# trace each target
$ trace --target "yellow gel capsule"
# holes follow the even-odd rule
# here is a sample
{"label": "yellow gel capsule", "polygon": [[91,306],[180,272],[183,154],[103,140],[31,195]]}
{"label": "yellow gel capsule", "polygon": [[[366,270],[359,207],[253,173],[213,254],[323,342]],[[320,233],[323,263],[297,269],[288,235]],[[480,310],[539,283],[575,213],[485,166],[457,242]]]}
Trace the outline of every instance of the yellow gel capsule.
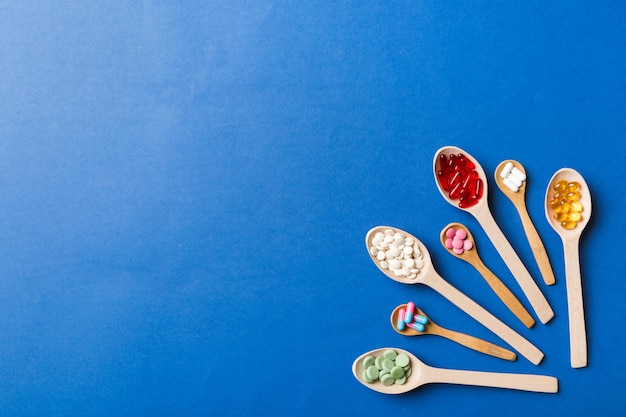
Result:
{"label": "yellow gel capsule", "polygon": [[570,204],[569,202],[565,200],[561,200],[561,205],[560,210],[567,213],[570,209]]}
{"label": "yellow gel capsule", "polygon": [[567,189],[568,185],[567,181],[563,180],[559,181],[555,184],[554,189],[557,191],[564,191]]}
{"label": "yellow gel capsule", "polygon": [[574,229],[577,225],[577,222],[575,221],[563,221],[561,224],[565,229],[570,230]]}
{"label": "yellow gel capsule", "polygon": [[553,217],[557,220],[563,222],[561,221],[566,221],[568,218],[569,217],[567,213],[561,212],[557,213],[555,213]]}
{"label": "yellow gel capsule", "polygon": [[580,192],[576,191],[566,193],[566,199],[570,201],[577,201],[580,197]]}
{"label": "yellow gel capsule", "polygon": [[572,210],[577,212],[581,212],[583,211],[583,207],[581,203],[578,201],[572,201],[574,202],[570,202],[570,210]]}
{"label": "yellow gel capsule", "polygon": [[571,192],[576,192],[580,190],[580,184],[577,182],[571,182],[567,184],[567,190]]}
{"label": "yellow gel capsule", "polygon": [[558,200],[553,199],[550,203],[551,210],[552,209],[556,211],[560,211],[560,201]]}
{"label": "yellow gel capsule", "polygon": [[582,218],[582,215],[578,212],[574,211],[570,211],[568,215],[567,216],[568,220],[578,222],[580,222]]}

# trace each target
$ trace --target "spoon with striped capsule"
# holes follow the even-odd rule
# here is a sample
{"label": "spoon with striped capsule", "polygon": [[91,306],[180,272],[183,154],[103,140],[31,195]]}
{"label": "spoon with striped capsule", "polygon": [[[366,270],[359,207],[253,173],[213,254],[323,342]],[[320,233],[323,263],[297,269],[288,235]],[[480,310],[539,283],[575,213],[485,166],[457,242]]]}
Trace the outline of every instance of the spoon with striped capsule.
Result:
{"label": "spoon with striped capsule", "polygon": [[[359,356],[352,364],[352,371],[355,378],[362,384],[372,390],[385,394],[404,394],[429,383],[442,383],[479,386],[521,390],[534,392],[553,393],[558,392],[558,379],[552,376],[525,374],[502,373],[490,372],[436,368],[428,365],[421,361],[413,354],[403,349],[386,347],[372,350]],[[399,354],[404,354],[409,357],[411,373],[407,378],[404,384],[397,384],[385,385],[379,381],[367,382],[364,377],[365,368],[363,364],[365,358],[369,356],[380,356],[389,350],[394,350]]]}
{"label": "spoon with striped capsule", "polygon": [[[487,180],[485,172],[478,162],[468,153],[460,148],[452,146],[445,146],[436,151],[433,160],[433,169],[435,182],[438,189],[445,201],[454,206],[473,215],[483,228],[503,260],[515,278],[542,323],[546,323],[553,318],[554,313],[547,300],[498,225],[489,209]],[[468,197],[459,192],[459,186],[463,190],[467,187]],[[466,176],[461,175],[463,170],[468,171]],[[458,176],[456,171],[460,171]]]}
{"label": "spoon with striped capsule", "polygon": [[[415,314],[424,317],[426,322],[422,326],[424,330],[418,330],[407,325],[405,319],[404,315],[407,311],[407,304],[400,304],[392,312],[390,318],[391,325],[396,332],[404,336],[438,335],[460,344],[470,349],[492,356],[511,361],[516,360],[516,354],[509,350],[479,338],[456,331],[450,330],[442,327],[433,322],[420,308],[414,307]],[[402,330],[397,327],[401,320],[405,325]]]}
{"label": "spoon with striped capsule", "polygon": [[497,167],[494,175],[496,184],[503,194],[512,202],[518,213],[525,233],[535,259],[544,281],[548,285],[553,285],[555,282],[555,277],[543,243],[531,219],[526,206],[525,199],[525,193],[527,185],[527,174],[522,164],[514,160],[504,160]]}
{"label": "spoon with striped capsule", "polygon": [[[526,358],[534,364],[539,364],[545,355],[534,345],[466,295],[450,284],[436,272],[432,264],[430,255],[424,244],[414,236],[402,230],[388,226],[378,226],[371,229],[366,235],[365,241],[368,254],[376,266],[388,277],[397,282],[405,284],[415,284],[419,283],[428,286],[443,296],[477,321],[504,340]],[[410,252],[420,260],[420,267],[417,273],[406,276],[391,269],[389,265],[382,259],[385,253],[382,249],[378,251],[374,242],[379,240],[379,236],[397,236],[405,240],[411,239],[412,243]],[[381,251],[383,256],[379,257]]]}
{"label": "spoon with striped capsule", "polygon": [[[526,327],[530,328],[536,323],[530,314],[517,298],[510,290],[484,263],[479,255],[475,241],[471,233],[467,227],[459,223],[450,223],[442,229],[440,236],[440,240],[443,247],[452,255],[470,264],[477,270],[500,299],[507,307]],[[455,240],[454,236],[448,236],[451,230],[456,235],[463,233],[463,242],[468,249],[462,248],[458,249],[451,246]],[[470,242],[469,246],[466,242]]]}
{"label": "spoon with striped capsule", "polygon": [[[568,315],[570,338],[570,361],[573,368],[587,367],[587,347],[579,253],[579,240],[582,233],[589,221],[592,209],[591,195],[587,184],[581,174],[570,168],[562,168],[553,175],[546,190],[545,205],[545,212],[548,222],[560,237],[563,243],[566,280],[566,288],[568,304]],[[563,188],[563,183],[567,188],[564,200],[556,197],[557,188]],[[569,220],[569,208],[573,204],[577,210],[573,210],[575,215],[574,220]],[[568,192],[573,192],[577,198],[569,200]],[[566,215],[564,219],[558,218],[558,214]],[[568,210],[564,210],[566,202]]]}

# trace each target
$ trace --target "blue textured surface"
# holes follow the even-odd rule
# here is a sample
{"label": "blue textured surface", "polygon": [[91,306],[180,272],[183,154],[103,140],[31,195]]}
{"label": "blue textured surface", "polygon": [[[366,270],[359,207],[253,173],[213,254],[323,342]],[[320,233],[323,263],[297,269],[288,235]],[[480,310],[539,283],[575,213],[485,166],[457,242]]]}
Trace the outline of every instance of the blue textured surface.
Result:
{"label": "blue textured surface", "polygon": [[[0,5],[0,375],[0,414],[8,416],[91,416],[410,415],[436,416],[623,415],[626,410],[624,345],[625,291],[622,246],[614,238],[625,234],[623,176],[626,124],[626,5],[611,1],[494,3],[378,2],[156,1],[25,1]],[[462,221],[472,230],[485,263],[521,298],[521,291],[474,219],[444,202],[435,187],[431,166],[434,151],[444,145],[458,145],[476,157],[489,174],[502,159],[519,159],[529,173],[527,205],[549,253],[558,280],[554,287],[540,285],[557,314],[553,321],[529,330],[517,323],[471,267],[447,254],[437,241],[440,229],[449,222]],[[547,356],[538,367],[522,358],[510,363],[483,355],[437,337],[404,338],[391,330],[387,317],[395,305],[413,300],[441,325],[503,344],[499,339],[427,287],[405,287],[384,277],[369,260],[363,241],[366,231],[384,223],[413,233],[427,245],[439,273],[536,344]],[[384,396],[360,386],[350,373],[351,362],[361,353],[384,345],[405,348],[437,367],[555,375],[561,381],[558,395],[432,384],[404,396]],[[564,165],[581,171],[592,191],[594,215],[580,245],[589,345],[589,367],[570,369],[562,245],[544,218],[542,202],[549,177]],[[515,210],[489,179],[490,204],[497,221],[535,277],[539,277]]]}

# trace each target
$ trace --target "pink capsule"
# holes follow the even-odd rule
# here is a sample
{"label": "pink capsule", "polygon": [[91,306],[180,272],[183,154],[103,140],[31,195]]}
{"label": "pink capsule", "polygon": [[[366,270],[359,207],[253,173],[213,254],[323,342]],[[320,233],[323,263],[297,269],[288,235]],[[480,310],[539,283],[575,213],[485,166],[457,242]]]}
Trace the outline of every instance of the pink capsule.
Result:
{"label": "pink capsule", "polygon": [[411,301],[407,303],[407,306],[404,320],[407,324],[412,322],[414,314],[415,308],[415,304]]}
{"label": "pink capsule", "polygon": [[405,318],[405,309],[400,309],[398,313],[398,316],[396,324],[396,328],[401,331],[405,329],[405,324],[406,324],[404,320]]}

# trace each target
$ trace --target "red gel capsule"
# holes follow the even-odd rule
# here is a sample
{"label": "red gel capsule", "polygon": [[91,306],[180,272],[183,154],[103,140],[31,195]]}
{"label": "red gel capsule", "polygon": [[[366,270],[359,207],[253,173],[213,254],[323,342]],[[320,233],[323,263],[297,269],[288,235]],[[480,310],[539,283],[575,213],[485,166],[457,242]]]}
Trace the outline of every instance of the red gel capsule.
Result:
{"label": "red gel capsule", "polygon": [[460,197],[462,189],[462,184],[459,182],[453,187],[449,194],[449,197],[452,199],[457,199]]}
{"label": "red gel capsule", "polygon": [[440,185],[444,191],[450,191],[451,187],[450,183],[444,171],[440,170],[437,172],[438,180]]}
{"label": "red gel capsule", "polygon": [[439,157],[439,167],[442,169],[447,166],[447,157],[446,155],[442,153]]}
{"label": "red gel capsule", "polygon": [[454,172],[454,174],[452,174],[449,180],[451,186],[455,186],[457,183],[461,183],[462,178],[462,174],[459,172]]}
{"label": "red gel capsule", "polygon": [[474,194],[478,200],[479,199],[482,198],[483,194],[483,183],[481,179],[479,177],[476,181],[475,192]]}
{"label": "red gel capsule", "polygon": [[461,208],[466,208],[474,206],[478,201],[478,200],[479,199],[474,196],[469,196],[471,197],[464,197],[459,200],[459,202],[458,206]]}

